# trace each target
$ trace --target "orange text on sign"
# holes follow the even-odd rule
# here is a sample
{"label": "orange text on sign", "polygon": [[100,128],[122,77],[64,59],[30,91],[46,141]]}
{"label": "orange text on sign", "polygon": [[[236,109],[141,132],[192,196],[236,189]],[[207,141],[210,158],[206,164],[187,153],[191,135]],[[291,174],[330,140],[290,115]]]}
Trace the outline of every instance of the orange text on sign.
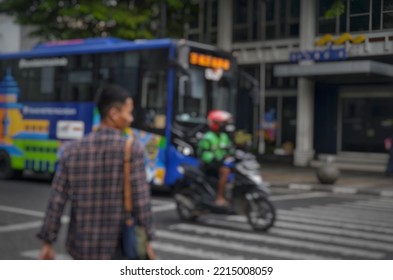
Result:
{"label": "orange text on sign", "polygon": [[231,64],[229,59],[222,58],[216,57],[210,55],[202,54],[194,52],[190,52],[190,64],[197,65],[203,67],[216,68],[220,68],[224,70],[229,70]]}

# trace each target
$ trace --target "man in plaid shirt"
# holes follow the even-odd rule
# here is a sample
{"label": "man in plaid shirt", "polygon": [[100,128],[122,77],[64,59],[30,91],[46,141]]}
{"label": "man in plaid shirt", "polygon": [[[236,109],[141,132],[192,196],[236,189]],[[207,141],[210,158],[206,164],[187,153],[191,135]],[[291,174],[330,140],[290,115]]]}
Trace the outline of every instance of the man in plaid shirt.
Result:
{"label": "man in plaid shirt", "polygon": [[[56,240],[60,226],[61,216],[68,198],[71,202],[70,220],[66,247],[68,252],[74,259],[118,259],[124,258],[121,251],[121,231],[125,216],[124,206],[123,173],[124,151],[126,139],[121,132],[132,124],[133,102],[127,90],[115,85],[108,85],[100,91],[97,100],[97,105],[102,121],[98,130],[77,141],[64,146],[63,153],[59,160],[58,169],[53,180],[51,193],[48,206],[41,231],[37,235],[43,242],[39,259],[54,259],[54,253],[52,245]],[[149,240],[153,239],[153,233],[150,188],[146,180],[143,146],[134,139],[132,147],[131,166],[131,183],[133,191],[133,211],[142,226],[146,228]],[[146,250],[150,258],[155,258],[150,241]]]}

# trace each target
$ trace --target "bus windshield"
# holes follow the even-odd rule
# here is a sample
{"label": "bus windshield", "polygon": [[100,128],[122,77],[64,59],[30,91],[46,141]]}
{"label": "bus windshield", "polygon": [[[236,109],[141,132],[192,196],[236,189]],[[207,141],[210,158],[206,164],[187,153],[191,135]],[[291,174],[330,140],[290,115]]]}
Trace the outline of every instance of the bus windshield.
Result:
{"label": "bus windshield", "polygon": [[178,121],[199,124],[206,123],[206,117],[209,111],[215,109],[225,110],[234,114],[235,96],[236,92],[235,91],[236,87],[234,85],[234,77],[228,73],[218,73],[208,74],[213,69],[196,67],[191,67],[190,72],[191,92],[189,96],[180,93],[178,103],[176,119]]}

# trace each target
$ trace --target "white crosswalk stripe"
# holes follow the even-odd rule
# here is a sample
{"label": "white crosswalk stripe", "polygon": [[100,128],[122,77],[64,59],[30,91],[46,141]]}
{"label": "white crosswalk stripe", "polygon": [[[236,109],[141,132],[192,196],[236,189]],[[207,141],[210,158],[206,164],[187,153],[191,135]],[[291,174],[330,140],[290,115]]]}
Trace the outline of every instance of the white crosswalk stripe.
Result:
{"label": "white crosswalk stripe", "polygon": [[0,227],[0,233],[3,233],[17,231],[25,230],[34,228],[38,228],[43,223],[40,221],[34,221],[32,222],[28,222],[24,223],[1,226]]}
{"label": "white crosswalk stripe", "polygon": [[390,221],[393,219],[383,219],[379,216],[375,216],[371,217],[359,214],[357,211],[347,211],[343,210],[339,211],[327,211],[327,209],[323,210],[316,208],[311,207],[309,208],[296,208],[292,209],[293,212],[300,213],[308,214],[316,218],[339,219],[355,221],[361,223],[373,225],[390,228],[393,228],[393,223]]}
{"label": "white crosswalk stripe", "polygon": [[386,235],[382,234],[372,233],[361,232],[357,231],[337,228],[318,226],[301,224],[297,223],[281,222],[280,221],[275,224],[276,227],[283,228],[314,232],[327,233],[331,234],[347,236],[355,238],[360,238],[374,240],[384,241],[393,243],[393,236]]}
{"label": "white crosswalk stripe", "polygon": [[368,208],[373,210],[376,209],[380,209],[380,210],[393,212],[393,206],[389,204],[385,204],[381,202],[373,201],[358,201],[360,202],[356,202],[352,204],[355,205],[363,207],[368,207]]}
{"label": "white crosswalk stripe", "polygon": [[156,235],[160,238],[163,238],[176,241],[177,242],[181,241],[186,242],[193,244],[197,244],[199,246],[203,245],[216,248],[227,249],[239,252],[244,252],[274,257],[286,259],[327,259],[327,258],[317,254],[297,252],[287,250],[277,249],[265,246],[248,245],[244,242],[239,242],[224,240],[221,239],[196,236],[187,235],[179,233],[172,231],[162,230],[158,230]]}
{"label": "white crosswalk stripe", "polygon": [[[31,250],[29,251],[25,251],[21,253],[21,256],[29,259],[33,259],[37,260],[39,258],[40,250]],[[58,260],[71,260],[72,258],[67,254],[63,254],[56,252],[55,253],[55,259]]]}
{"label": "white crosswalk stripe", "polygon": [[277,245],[289,246],[304,249],[316,250],[331,253],[339,253],[343,255],[354,256],[375,259],[381,258],[384,254],[382,252],[378,252],[367,250],[355,249],[349,248],[345,248],[340,246],[336,246],[329,244],[317,244],[313,242],[303,241],[284,238],[272,236],[266,234],[262,235],[258,233],[257,234],[249,233],[239,232],[223,229],[218,229],[210,227],[196,225],[184,224],[179,224],[171,227],[173,229],[180,230],[197,234],[207,234],[213,236],[220,236],[224,238],[231,238],[239,240],[244,240],[259,242],[265,242],[272,245],[274,244]]}
{"label": "white crosswalk stripe", "polygon": [[[188,251],[198,250],[194,257],[209,259],[216,257],[212,252],[227,255],[219,257],[225,259],[233,254],[237,255],[234,259],[267,258],[298,259],[384,259],[388,254],[393,254],[393,214],[391,207],[393,200],[386,199],[382,200],[373,199],[295,208],[284,210],[277,210],[277,220],[275,226],[266,233],[253,231],[249,225],[245,216],[217,216],[202,218],[199,223],[180,223],[170,226],[168,230],[158,230],[158,240],[163,239],[168,245],[156,247],[158,251],[175,253],[189,257]],[[283,200],[296,198],[292,196],[283,196]],[[281,201],[278,197],[274,201]],[[324,196],[319,194],[314,197]],[[206,257],[202,256],[206,251]],[[176,249],[176,245],[181,247]]]}
{"label": "white crosswalk stripe", "polygon": [[[299,230],[294,230],[274,227],[268,231],[269,233],[275,236],[282,236],[292,238],[297,238],[301,240],[307,240],[316,241],[341,245],[348,245],[363,248],[383,250],[387,250],[393,252],[393,244],[382,242],[359,239],[356,239],[348,237],[343,237],[339,236],[320,233],[310,233],[305,231]],[[242,230],[246,227],[239,223],[235,223],[226,221],[216,220],[207,220],[207,224],[211,225],[222,226],[234,229],[235,230]]]}
{"label": "white crosswalk stripe", "polygon": [[[365,209],[365,205],[349,204],[342,204],[337,206],[337,209],[345,208],[349,209],[353,209],[354,211],[365,212],[366,212],[366,214],[371,210],[375,212],[375,214],[383,214],[381,215],[388,214],[389,216],[389,212],[393,211],[392,210],[385,208],[384,208],[369,206]],[[333,207],[336,207],[334,206],[336,205],[332,204]]]}
{"label": "white crosswalk stripe", "polygon": [[350,217],[339,216],[325,215],[318,214],[312,211],[308,211],[308,209],[300,210],[299,209],[295,211],[293,210],[278,210],[277,212],[279,217],[284,214],[285,215],[289,215],[298,218],[298,217],[303,218],[308,218],[314,220],[332,221],[353,223],[356,221],[356,224],[361,225],[366,225],[375,227],[380,228],[393,229],[391,223],[387,223],[370,220],[356,220],[352,218]]}
{"label": "white crosswalk stripe", "polygon": [[388,213],[390,212],[386,211],[383,213],[375,212],[375,210],[365,209],[354,209],[352,208],[348,205],[327,205],[331,207],[323,206],[313,206],[308,209],[315,211],[319,213],[326,213],[334,215],[341,215],[343,212],[356,217],[360,217],[370,219],[372,220],[384,218],[389,218],[393,217],[392,213]]}
{"label": "white crosswalk stripe", "polygon": [[[159,258],[168,259],[240,259],[380,259],[392,258],[393,250],[393,199],[368,198],[361,200],[345,201],[341,203],[335,203],[297,207],[289,209],[278,209],[275,226],[267,232],[254,232],[244,216],[220,216],[216,215],[201,217],[197,223],[187,223],[179,222],[166,228],[159,228],[156,232],[157,240],[152,243]],[[153,212],[157,213],[175,210],[175,204],[170,200],[159,199],[153,202]],[[277,196],[274,200],[278,202],[293,199],[324,198],[325,194],[315,194],[289,195]],[[0,231],[9,232],[38,226],[38,221],[0,227]],[[42,217],[43,213],[3,206],[0,210],[37,217]],[[24,251],[23,256],[28,258],[37,255],[37,251]]]}
{"label": "white crosswalk stripe", "polygon": [[393,229],[382,227],[372,226],[353,223],[349,221],[338,221],[324,220],[306,217],[304,218],[300,216],[298,217],[291,215],[290,210],[286,215],[283,209],[279,215],[279,220],[292,222],[313,224],[327,226],[336,227],[346,229],[351,229],[363,231],[380,232],[378,233],[393,234]]}
{"label": "white crosswalk stripe", "polygon": [[245,257],[241,255],[232,254],[228,254],[210,251],[211,250],[203,250],[198,248],[190,249],[190,248],[174,244],[156,241],[157,242],[153,242],[153,248],[158,251],[175,254],[180,255],[187,256],[194,259],[198,258],[199,259],[205,259],[228,260],[232,260],[230,259],[236,260],[245,259]]}

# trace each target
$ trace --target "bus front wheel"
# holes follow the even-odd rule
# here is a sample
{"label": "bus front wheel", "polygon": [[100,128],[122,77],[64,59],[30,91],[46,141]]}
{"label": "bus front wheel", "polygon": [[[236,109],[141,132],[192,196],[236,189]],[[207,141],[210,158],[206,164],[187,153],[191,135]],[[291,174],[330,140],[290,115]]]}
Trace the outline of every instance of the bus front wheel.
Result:
{"label": "bus front wheel", "polygon": [[10,156],[9,156],[7,152],[3,150],[0,150],[0,179],[8,179],[15,178],[20,173],[17,171],[12,169]]}

